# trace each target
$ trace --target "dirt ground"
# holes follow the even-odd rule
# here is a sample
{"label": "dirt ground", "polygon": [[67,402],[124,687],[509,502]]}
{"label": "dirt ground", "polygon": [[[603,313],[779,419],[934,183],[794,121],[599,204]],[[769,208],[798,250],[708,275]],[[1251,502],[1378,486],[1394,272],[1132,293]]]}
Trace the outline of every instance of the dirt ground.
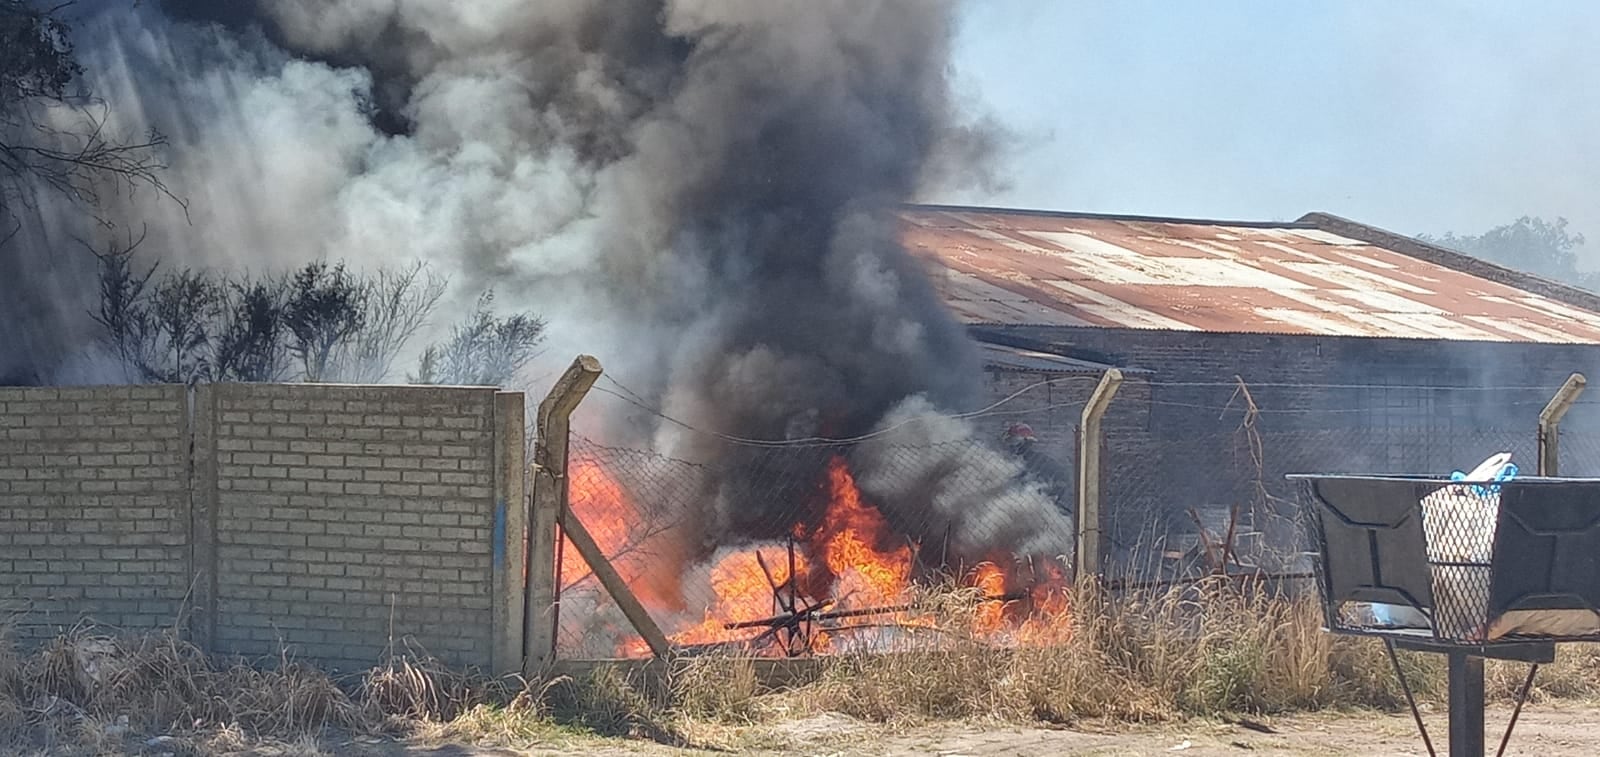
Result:
{"label": "dirt ground", "polygon": [[[715,740],[730,744],[716,749],[679,749],[647,742],[572,736],[514,749],[455,745],[418,745],[360,740],[325,740],[317,751],[256,751],[262,757],[398,757],[514,757],[520,755],[677,755],[758,754],[780,757],[842,757],[852,755],[991,757],[1018,755],[1178,755],[1182,757],[1279,757],[1321,755],[1427,755],[1409,714],[1322,714],[1263,719],[1247,725],[1213,721],[1146,727],[1084,725],[1060,729],[993,727],[971,724],[891,730],[830,716],[744,730]],[[1600,704],[1544,703],[1525,708],[1506,754],[1545,757],[1589,757],[1600,752]],[[1487,714],[1487,752],[1493,755],[1510,713],[1508,708],[1495,708]],[[1445,713],[1426,712],[1424,718],[1439,754],[1447,753]]]}

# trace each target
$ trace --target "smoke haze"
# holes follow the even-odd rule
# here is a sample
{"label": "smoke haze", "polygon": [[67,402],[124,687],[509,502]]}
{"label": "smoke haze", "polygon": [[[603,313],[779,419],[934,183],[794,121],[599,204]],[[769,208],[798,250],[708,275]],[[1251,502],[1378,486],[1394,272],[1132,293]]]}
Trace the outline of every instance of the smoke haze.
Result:
{"label": "smoke haze", "polygon": [[[706,432],[765,440],[850,436],[971,406],[979,372],[969,341],[899,244],[893,221],[882,212],[938,182],[982,179],[997,137],[962,111],[948,84],[953,5],[944,1],[757,3],[729,0],[475,0],[469,4],[416,0],[263,0],[236,3],[98,4],[79,26],[78,46],[90,88],[110,102],[113,127],[126,134],[157,128],[171,139],[167,183],[189,208],[150,192],[115,198],[105,213],[127,230],[149,227],[143,250],[171,264],[256,270],[281,269],[323,257],[372,266],[422,259],[453,278],[447,313],[494,286],[503,303],[534,309],[551,323],[545,372],[558,370],[578,351],[595,354],[654,406],[699,428],[600,420],[608,435],[690,461],[739,456]],[[34,316],[3,346],[6,372],[72,380],[96,377],[92,360],[66,361],[89,343],[82,315],[92,302],[92,261],[60,262],[73,234],[104,240],[72,207],[41,197],[39,223],[29,224],[0,296]],[[708,492],[701,547],[762,536],[751,501],[726,495],[759,485],[734,472]],[[893,483],[873,470],[870,447],[857,463],[887,503],[899,489],[967,473],[950,460],[925,467],[932,481]],[[1028,542],[1026,534],[972,532],[973,554]],[[1022,497],[1045,518],[1061,518],[1044,496]],[[962,503],[950,502],[937,527],[950,525]],[[934,433],[959,437],[971,429],[942,426]]]}

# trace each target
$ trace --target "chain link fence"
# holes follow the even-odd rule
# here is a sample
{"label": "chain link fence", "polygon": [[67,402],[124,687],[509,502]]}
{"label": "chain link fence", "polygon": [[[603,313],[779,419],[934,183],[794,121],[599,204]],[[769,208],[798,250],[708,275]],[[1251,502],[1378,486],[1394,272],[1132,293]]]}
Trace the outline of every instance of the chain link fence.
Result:
{"label": "chain link fence", "polygon": [[[978,434],[970,421],[924,433],[832,443],[744,443],[718,439],[698,441],[677,457],[573,436],[569,464],[569,505],[664,632],[682,647],[736,645],[759,653],[884,648],[915,628],[905,610],[913,586],[953,578],[1001,598],[1016,599],[1071,564],[1076,510],[1076,428],[1056,412],[1049,419],[1007,407],[994,426],[1032,425],[1038,437]],[[1107,424],[1103,442],[1101,489],[1107,574],[1114,580],[1171,581],[1217,571],[1297,574],[1309,571],[1299,490],[1284,478],[1289,473],[1442,474],[1471,469],[1495,453],[1508,452],[1527,475],[1535,466],[1537,397],[1506,404],[1499,420],[1438,412],[1457,403],[1482,405],[1482,390],[1463,390],[1410,411],[1342,406],[1317,393],[1260,406],[1233,387],[1153,386],[1147,394],[1112,401],[1144,411]],[[568,659],[644,655],[647,649],[575,549],[558,545],[557,655]],[[1563,475],[1590,475],[1600,468],[1600,434],[1563,432]]]}
{"label": "chain link fence", "polygon": [[1559,474],[1565,477],[1593,477],[1600,476],[1600,433],[1589,431],[1570,431],[1564,428],[1560,430],[1559,449]]}
{"label": "chain link fence", "polygon": [[[1015,449],[968,438],[915,444],[876,443],[750,446],[722,443],[700,464],[654,453],[611,447],[574,435],[569,458],[569,505],[664,632],[686,646],[731,644],[790,653],[795,643],[837,650],[856,644],[891,644],[914,586],[943,578],[976,582],[981,565],[1005,566],[1004,579],[990,579],[984,588],[999,596],[1014,591],[1043,567],[1017,565],[1017,554],[1063,566],[1070,560],[1073,534],[1071,463],[1033,455],[1021,441]],[[558,546],[559,596],[557,654],[564,657],[598,658],[641,653],[645,649],[604,589],[569,543]],[[793,628],[795,615],[805,616],[806,628]]]}
{"label": "chain link fence", "polygon": [[[1525,475],[1534,473],[1537,456],[1537,401],[1526,398],[1511,402],[1496,423],[1464,422],[1443,408],[1483,405],[1483,390],[1426,387],[1433,399],[1418,412],[1373,412],[1369,406],[1257,409],[1252,401],[1239,404],[1240,390],[1217,387],[1197,401],[1196,391],[1144,432],[1106,437],[1105,492],[1107,575],[1127,581],[1162,581],[1221,571],[1261,571],[1273,574],[1304,574],[1310,570],[1301,518],[1301,491],[1284,478],[1290,473],[1448,475],[1455,470],[1469,471],[1493,454],[1509,451]],[[1569,476],[1582,468],[1562,468]],[[1575,450],[1563,460],[1582,456]],[[1600,454],[1600,435],[1593,448]]]}

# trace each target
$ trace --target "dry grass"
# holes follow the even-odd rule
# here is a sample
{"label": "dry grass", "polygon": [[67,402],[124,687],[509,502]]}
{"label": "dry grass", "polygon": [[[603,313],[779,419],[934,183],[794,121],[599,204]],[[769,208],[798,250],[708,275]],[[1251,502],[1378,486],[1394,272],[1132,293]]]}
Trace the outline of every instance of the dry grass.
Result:
{"label": "dry grass", "polygon": [[[1069,723],[1089,718],[1144,722],[1235,713],[1267,714],[1336,708],[1403,708],[1404,696],[1380,641],[1323,634],[1321,610],[1313,597],[1289,598],[1215,583],[1157,592],[1134,593],[1108,601],[1086,588],[1077,590],[1064,641],[1002,650],[963,635],[958,627],[946,628],[945,638],[958,639],[938,653],[846,656],[829,661],[821,681],[788,695],[804,711],[833,710],[871,721],[902,722],[927,719],[994,718],[1017,722]],[[1534,696],[1587,697],[1600,691],[1600,654],[1586,649],[1565,649],[1555,665],[1543,667]],[[1401,652],[1398,657],[1418,698],[1436,700],[1443,692],[1443,663],[1438,656]],[[1491,662],[1488,668],[1490,696],[1510,698],[1521,683],[1527,666]],[[971,618],[973,613],[947,612],[943,618]],[[741,703],[737,718],[750,708]]]}
{"label": "dry grass", "polygon": [[[779,722],[831,712],[893,726],[934,719],[1066,723],[1089,720],[1146,722],[1241,713],[1267,714],[1333,708],[1399,709],[1405,701],[1380,642],[1323,634],[1316,599],[1276,596],[1217,583],[1110,598],[1082,587],[1075,592],[1066,627],[1051,628],[1050,643],[997,648],[968,625],[978,599],[972,590],[931,591],[939,649],[826,657],[813,681],[784,691],[765,690],[752,661],[726,655],[673,659],[662,676],[626,667],[600,667],[580,677],[524,682],[496,681],[454,672],[411,649],[343,684],[314,669],[283,658],[271,665],[221,664],[170,634],[120,636],[80,627],[27,656],[16,655],[0,633],[0,751],[94,755],[122,753],[128,739],[170,734],[177,754],[229,753],[265,739],[296,746],[284,753],[316,754],[315,735],[327,729],[518,746],[568,746],[601,735],[742,749],[767,745]],[[1533,698],[1588,698],[1600,692],[1600,650],[1574,645],[1541,671]],[[1443,691],[1441,660],[1435,655],[1400,655],[1418,698],[1437,702]],[[1512,698],[1526,673],[1526,666],[1490,662],[1487,668],[1490,697]]]}
{"label": "dry grass", "polygon": [[[230,752],[229,743],[253,743],[268,739],[290,745],[313,742],[316,734],[330,728],[370,733],[407,733],[422,725],[452,720],[482,702],[514,700],[514,688],[454,672],[433,660],[413,653],[395,654],[348,685],[341,685],[316,668],[283,657],[269,665],[251,665],[241,660],[223,664],[170,633],[124,635],[85,625],[74,629],[27,656],[19,656],[0,628],[0,749],[44,748],[53,754],[122,754],[129,739],[171,736],[174,753],[204,754]],[[308,754],[308,747],[289,750]]]}

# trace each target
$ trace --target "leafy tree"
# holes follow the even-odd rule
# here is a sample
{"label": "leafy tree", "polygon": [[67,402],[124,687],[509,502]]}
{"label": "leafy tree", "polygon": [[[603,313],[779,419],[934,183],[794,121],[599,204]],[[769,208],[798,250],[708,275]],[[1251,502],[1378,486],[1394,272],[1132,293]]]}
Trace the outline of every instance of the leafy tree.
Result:
{"label": "leafy tree", "polygon": [[222,285],[209,274],[186,269],[156,280],[156,266],[140,271],[133,265],[134,252],[143,241],[142,237],[123,246],[95,253],[101,267],[99,272],[100,306],[90,317],[103,328],[102,339],[130,373],[130,378],[143,382],[188,383],[210,379],[216,365],[214,340],[218,334],[224,302]]}
{"label": "leafy tree", "polygon": [[330,268],[325,262],[310,263],[295,274],[283,319],[289,335],[289,351],[300,361],[306,382],[321,382],[329,380],[337,348],[360,333],[367,323],[367,288],[360,285],[341,263]]}
{"label": "leafy tree", "polygon": [[290,370],[289,353],[285,338],[284,313],[287,301],[287,283],[280,278],[266,281],[236,281],[228,283],[225,291],[224,316],[215,341],[212,377],[218,381],[260,382],[277,382],[285,380]]}
{"label": "leafy tree", "polygon": [[1421,235],[1422,240],[1450,248],[1481,259],[1571,285],[1600,290],[1600,274],[1579,269],[1579,252],[1585,241],[1583,235],[1567,231],[1568,220],[1559,217],[1553,222],[1537,217],[1524,216],[1511,223],[1493,228],[1479,235],[1458,235],[1450,232],[1440,236]]}
{"label": "leafy tree", "polygon": [[209,378],[214,365],[211,359],[211,352],[223,301],[222,290],[217,281],[205,273],[184,269],[161,280],[152,291],[149,308],[151,318],[159,335],[157,357],[150,365],[149,380],[164,383],[188,383]]}
{"label": "leafy tree", "polygon": [[543,342],[545,323],[531,313],[519,313],[503,318],[495,317],[493,310],[493,291],[481,295],[473,313],[453,329],[450,339],[426,349],[421,357],[417,373],[410,377],[413,383],[488,386],[503,386],[538,355],[537,346]]}
{"label": "leafy tree", "polygon": [[[95,207],[99,205],[101,190],[149,186],[172,198],[158,173],[165,167],[159,156],[166,138],[154,132],[129,140],[111,132],[106,104],[74,86],[84,71],[75,56],[69,26],[58,14],[73,3],[66,2],[47,7],[30,0],[0,0],[0,214],[15,222],[17,207],[30,204],[35,187],[50,190]],[[13,222],[9,231],[0,234],[3,243],[21,227]]]}
{"label": "leafy tree", "polygon": [[102,339],[135,381],[171,383],[206,381],[273,382],[289,380],[379,383],[387,380],[391,367],[443,294],[446,280],[427,274],[420,263],[398,271],[383,269],[368,277],[352,274],[341,264],[311,263],[290,276],[232,277],[187,270],[156,277],[156,265],[142,270],[133,259],[143,237],[95,254],[99,262],[100,304],[91,316],[102,329]]}
{"label": "leafy tree", "polygon": [[103,340],[126,368],[136,373],[137,380],[146,381],[152,380],[154,322],[147,307],[147,290],[156,267],[140,271],[133,266],[133,253],[144,240],[143,235],[122,247],[112,247],[104,252],[93,252],[99,261],[99,279],[100,301],[98,311],[90,315],[101,327]]}
{"label": "leafy tree", "polygon": [[[127,244],[97,251],[82,240],[99,262],[99,306],[89,315],[102,328],[101,338],[135,381],[169,383],[208,381],[275,382],[288,380],[380,383],[387,380],[393,364],[442,298],[447,282],[418,263],[399,270],[381,269],[367,276],[350,273],[343,264],[311,263],[284,277],[225,276],[186,269],[157,278],[157,266],[139,267],[134,255],[145,239],[130,237]],[[455,329],[449,342],[428,348],[422,359],[425,382],[497,384],[507,381],[533,358],[543,335],[544,322],[527,312],[500,319],[492,313],[493,292],[484,294],[471,318]]]}

